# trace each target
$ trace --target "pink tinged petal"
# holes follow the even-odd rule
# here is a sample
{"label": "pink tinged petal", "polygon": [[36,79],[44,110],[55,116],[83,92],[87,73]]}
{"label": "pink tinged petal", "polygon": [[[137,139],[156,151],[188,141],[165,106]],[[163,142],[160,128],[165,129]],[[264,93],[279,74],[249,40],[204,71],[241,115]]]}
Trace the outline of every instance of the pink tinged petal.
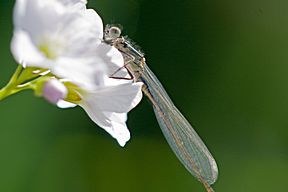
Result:
{"label": "pink tinged petal", "polygon": [[42,96],[48,101],[53,104],[56,104],[61,100],[66,98],[68,91],[64,84],[59,81],[60,80],[55,79],[51,79],[44,84],[43,89]]}
{"label": "pink tinged petal", "polygon": [[131,84],[131,83],[122,84],[117,86],[109,86],[98,89],[94,91],[91,91],[85,95],[83,95],[83,102],[87,103],[90,107],[94,108],[93,110],[97,111],[98,110],[108,112],[124,113],[128,112],[132,109],[141,101],[142,97],[142,92],[141,90],[143,83],[139,82]]}
{"label": "pink tinged petal", "polygon": [[45,59],[46,59],[42,53],[37,49],[26,32],[18,30],[19,31],[15,31],[12,39],[11,46],[11,50],[14,57],[18,63],[25,63],[25,65],[38,67],[45,68]]}

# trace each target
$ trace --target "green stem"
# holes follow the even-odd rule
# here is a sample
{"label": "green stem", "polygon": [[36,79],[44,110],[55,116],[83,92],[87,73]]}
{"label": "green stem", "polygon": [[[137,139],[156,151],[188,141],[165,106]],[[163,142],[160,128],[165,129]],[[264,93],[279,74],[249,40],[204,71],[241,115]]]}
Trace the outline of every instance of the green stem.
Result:
{"label": "green stem", "polygon": [[16,83],[18,78],[22,72],[23,68],[22,65],[18,65],[18,68],[17,66],[16,70],[12,76],[8,83],[5,87],[13,87]]}
{"label": "green stem", "polygon": [[21,91],[29,89],[33,89],[33,85],[29,83],[26,84],[22,86],[10,87],[12,86],[6,86],[0,90],[0,101],[6,98],[7,97],[17,93]]}
{"label": "green stem", "polygon": [[[34,77],[31,73],[30,77],[29,74],[24,75],[24,77],[22,77],[25,70],[31,70],[29,69],[23,69],[22,65],[18,65],[17,69],[16,70],[7,84],[7,85],[0,90],[0,101],[6,98],[7,97],[17,93],[21,91],[29,89],[33,89],[35,88],[35,84],[40,77],[41,79],[41,76],[23,84],[20,83],[24,83],[22,82],[27,81],[33,77]],[[21,81],[18,80],[20,80],[21,78]],[[20,76],[20,79],[19,78]]]}
{"label": "green stem", "polygon": [[22,65],[18,65],[17,69],[16,70],[5,87],[3,87],[0,91],[0,100],[2,100],[13,93],[10,91],[13,90],[13,87],[15,87],[16,82],[18,78],[22,71]]}
{"label": "green stem", "polygon": [[5,88],[2,88],[0,91],[0,101],[7,97],[9,95],[9,91]]}

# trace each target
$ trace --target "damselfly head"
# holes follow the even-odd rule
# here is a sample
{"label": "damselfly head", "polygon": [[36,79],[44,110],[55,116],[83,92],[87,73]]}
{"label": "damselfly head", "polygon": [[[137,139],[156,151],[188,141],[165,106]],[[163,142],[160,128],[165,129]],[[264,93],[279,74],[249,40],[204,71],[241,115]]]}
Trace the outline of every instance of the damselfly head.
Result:
{"label": "damselfly head", "polygon": [[120,37],[122,32],[122,27],[119,25],[113,25],[107,24],[104,31],[104,40],[107,41],[112,41]]}

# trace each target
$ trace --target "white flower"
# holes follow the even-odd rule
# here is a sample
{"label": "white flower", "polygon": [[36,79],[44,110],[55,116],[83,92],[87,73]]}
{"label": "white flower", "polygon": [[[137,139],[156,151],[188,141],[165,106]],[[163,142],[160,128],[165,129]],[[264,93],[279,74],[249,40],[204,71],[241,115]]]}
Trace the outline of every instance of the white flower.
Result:
{"label": "white flower", "polygon": [[128,82],[125,80],[115,80],[103,75],[102,78],[100,73],[96,76],[101,80],[97,87],[93,88],[95,89],[87,90],[79,95],[83,98],[79,104],[87,113],[93,121],[108,132],[111,136],[115,138],[121,146],[124,146],[126,142],[130,139],[130,134],[125,122],[126,122],[127,118],[127,113],[137,105],[141,101],[142,97],[142,92],[141,90],[143,83],[139,82],[135,83]]}
{"label": "white flower", "polygon": [[67,6],[78,6],[79,5],[86,6],[87,2],[87,0],[59,0],[61,3]]}
{"label": "white flower", "polygon": [[[85,78],[93,75],[95,68],[100,68],[104,66],[103,62],[98,62],[98,66],[95,67],[95,60],[99,60],[104,59],[102,55],[98,50],[101,43],[101,39],[103,35],[103,27],[101,19],[95,11],[91,10],[86,10],[79,11],[71,8],[72,4],[67,5],[70,1],[44,0],[17,0],[14,11],[14,33],[11,45],[12,53],[17,61],[28,66],[50,69],[52,73],[62,78],[67,78],[79,83],[86,82],[91,77]],[[73,75],[77,73],[77,79]],[[73,73],[68,72],[73,70]]]}
{"label": "white flower", "polygon": [[[60,82],[51,82],[44,87],[42,95],[52,103],[56,103],[60,107],[73,107],[77,104],[83,108],[94,122],[104,129],[116,139],[121,146],[124,146],[126,142],[130,139],[130,134],[126,125],[127,113],[139,103],[142,97],[141,87],[143,83],[134,83],[131,81],[108,78],[112,73],[124,65],[123,57],[117,49],[102,42],[103,34],[103,27],[102,20],[94,10],[86,9],[86,0],[17,0],[14,11],[14,24],[15,28],[11,46],[12,53],[17,61],[26,66],[30,66],[48,69],[57,79],[59,77],[68,90],[67,96]],[[129,77],[126,69],[121,69],[117,75],[124,77]]]}
{"label": "white flower", "polygon": [[125,122],[126,122],[127,118],[127,113],[137,105],[141,101],[142,97],[142,90],[141,92],[142,83],[129,83],[116,86],[106,87],[100,88],[93,91],[92,90],[83,94],[83,99],[79,105],[84,109],[92,120],[101,127],[106,130],[110,135],[116,139],[121,146],[124,146],[126,142],[130,139],[130,134]]}
{"label": "white flower", "polygon": [[[74,90],[81,99],[76,103],[83,108],[94,122],[108,132],[111,136],[117,140],[120,146],[124,146],[130,138],[130,134],[126,125],[127,113],[137,105],[142,100],[142,87],[143,83],[140,82],[134,83],[130,80],[121,80],[109,78],[108,74],[110,74],[121,67],[124,63],[121,53],[113,47],[106,45],[102,45],[102,51],[107,51],[107,58],[113,56],[111,61],[106,60],[107,68],[110,71],[107,75],[107,72],[102,70],[95,71],[94,79],[87,82],[95,82],[92,84],[80,87],[81,89]],[[69,102],[62,102],[57,103],[59,107],[72,107]],[[129,76],[126,69],[122,69],[118,74],[122,75],[122,77],[127,77]]]}

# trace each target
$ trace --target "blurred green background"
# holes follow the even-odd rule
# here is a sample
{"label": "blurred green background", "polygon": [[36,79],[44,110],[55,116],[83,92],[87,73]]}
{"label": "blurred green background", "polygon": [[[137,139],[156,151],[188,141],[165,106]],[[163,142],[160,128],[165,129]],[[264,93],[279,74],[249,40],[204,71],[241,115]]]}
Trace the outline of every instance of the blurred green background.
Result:
{"label": "blurred green background", "polygon": [[[229,192],[254,192],[287,191],[288,167],[288,33],[288,0],[220,0],[216,1],[198,0],[183,0],[179,1],[159,0],[90,0],[89,7],[96,9],[106,23],[121,23],[125,29],[125,33],[137,42],[145,52],[150,67],[162,82],[175,103],[195,128],[217,160],[220,173],[219,178],[214,186],[216,191]],[[94,124],[80,108],[65,110],[58,109],[40,98],[34,97],[32,92],[24,92],[0,102],[0,191],[11,192],[108,192],[112,191],[141,192],[172,192],[205,191],[201,184],[190,175],[175,157],[162,135],[154,116],[150,103],[144,98],[140,105],[129,114],[128,124],[132,134],[132,138],[125,148],[121,148],[108,134]],[[0,0],[0,85],[4,86],[15,69],[16,65],[10,52],[10,42],[12,34],[12,13],[14,1]]]}

